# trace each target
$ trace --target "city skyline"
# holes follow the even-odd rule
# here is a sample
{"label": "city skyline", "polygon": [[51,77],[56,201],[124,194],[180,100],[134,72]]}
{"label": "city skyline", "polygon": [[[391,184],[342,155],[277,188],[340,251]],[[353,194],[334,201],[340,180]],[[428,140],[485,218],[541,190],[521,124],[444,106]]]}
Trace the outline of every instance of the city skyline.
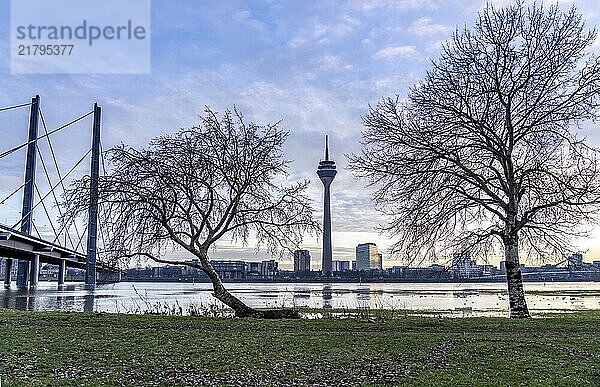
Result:
{"label": "city skyline", "polygon": [[[337,161],[338,169],[332,201],[332,230],[333,260],[353,255],[356,241],[376,243],[385,254],[392,240],[378,233],[376,227],[385,220],[375,209],[368,190],[347,172],[345,154],[360,151],[361,118],[370,104],[385,96],[405,96],[408,88],[423,75],[430,59],[438,56],[441,42],[449,38],[455,28],[473,23],[477,12],[487,1],[472,0],[453,3],[432,0],[424,2],[406,1],[390,2],[373,0],[325,3],[301,7],[292,3],[246,4],[239,2],[220,4],[202,10],[153,4],[153,42],[152,73],[147,75],[11,75],[0,79],[0,104],[4,106],[28,100],[39,92],[49,126],[56,127],[72,112],[88,111],[88,100],[97,100],[104,108],[103,146],[108,147],[122,142],[143,147],[152,137],[195,125],[203,106],[209,105],[220,111],[235,104],[253,121],[260,123],[282,121],[282,126],[291,132],[285,147],[285,157],[291,160],[291,179],[311,179],[310,196],[314,200],[315,218],[322,219],[322,187],[314,173],[314,165],[322,155],[322,136],[327,132],[336,145],[331,156]],[[58,162],[68,166],[89,145],[89,126],[88,122],[78,125],[75,131],[57,136],[57,145],[66,150]],[[1,193],[4,197],[22,184],[23,154],[0,161]],[[16,112],[0,116],[0,125],[9,147],[26,139],[26,113]],[[224,242],[211,254],[216,258],[234,257],[258,260],[268,257],[262,252],[257,254],[254,248]],[[600,15],[589,2],[559,1],[562,8],[576,4],[590,25],[599,25]],[[579,244],[588,259],[600,258],[600,239],[592,238]],[[12,223],[20,206],[18,199],[0,206],[0,220]],[[309,236],[300,247],[311,250],[314,259],[321,260],[321,237]],[[0,45],[0,70],[9,72],[8,40]],[[0,18],[4,24],[9,25],[8,1],[2,0]],[[600,144],[600,136],[594,130],[586,133],[594,146]],[[224,29],[213,20],[224,20],[229,28]],[[292,264],[291,257],[284,257],[282,264]],[[502,258],[500,254],[490,261],[496,264]]]}

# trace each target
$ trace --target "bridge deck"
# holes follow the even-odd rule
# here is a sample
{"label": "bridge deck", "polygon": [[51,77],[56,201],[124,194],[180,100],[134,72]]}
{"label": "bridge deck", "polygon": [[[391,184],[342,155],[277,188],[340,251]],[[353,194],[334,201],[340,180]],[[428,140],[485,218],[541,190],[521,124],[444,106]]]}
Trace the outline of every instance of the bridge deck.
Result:
{"label": "bridge deck", "polygon": [[33,255],[39,255],[40,261],[53,264],[58,264],[61,260],[65,260],[68,267],[85,268],[86,260],[86,255],[80,252],[75,251],[47,241],[22,233],[7,226],[0,224],[0,256],[24,260],[30,260]]}

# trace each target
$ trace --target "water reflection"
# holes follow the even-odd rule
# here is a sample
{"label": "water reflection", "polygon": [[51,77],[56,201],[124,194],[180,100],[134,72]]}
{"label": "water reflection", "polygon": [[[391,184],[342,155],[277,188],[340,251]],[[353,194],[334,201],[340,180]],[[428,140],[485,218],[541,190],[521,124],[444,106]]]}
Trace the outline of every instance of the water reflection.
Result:
{"label": "water reflection", "polygon": [[24,290],[8,289],[4,289],[2,293],[0,293],[1,303],[0,303],[3,308],[15,309],[20,310],[36,310],[36,303],[37,299],[35,290]]}
{"label": "water reflection", "polygon": [[325,284],[324,283],[322,292],[323,304],[323,309],[332,309],[332,285],[330,284]]}
{"label": "water reflection", "polygon": [[84,294],[83,311],[86,312],[93,312],[94,310],[94,306],[95,296],[93,291],[89,291],[89,293],[85,295]]}
{"label": "water reflection", "polygon": [[70,310],[72,309],[75,302],[75,297],[71,295],[65,296],[67,295],[58,295],[56,298],[56,306],[58,310]]}
{"label": "water reflection", "polygon": [[371,290],[369,286],[365,286],[363,285],[358,288],[356,292],[357,296],[358,301],[370,301],[371,297]]}
{"label": "water reflection", "polygon": [[[381,284],[321,283],[227,283],[227,289],[253,307],[263,308],[276,307],[322,308],[327,310],[338,309],[376,308],[426,311],[460,316],[465,315],[507,315],[507,304],[506,285],[502,283],[457,284],[453,283],[425,284],[397,283]],[[186,284],[182,283],[123,283],[99,286],[93,291],[86,290],[82,284],[69,283],[60,290],[54,283],[41,283],[36,290],[0,289],[0,308],[28,310],[104,312],[143,312],[148,306],[144,300],[148,301],[150,305],[180,305],[184,310],[192,305],[223,307],[212,295],[211,285],[207,283]],[[600,283],[525,283],[526,296],[531,310],[535,312],[600,309]]]}

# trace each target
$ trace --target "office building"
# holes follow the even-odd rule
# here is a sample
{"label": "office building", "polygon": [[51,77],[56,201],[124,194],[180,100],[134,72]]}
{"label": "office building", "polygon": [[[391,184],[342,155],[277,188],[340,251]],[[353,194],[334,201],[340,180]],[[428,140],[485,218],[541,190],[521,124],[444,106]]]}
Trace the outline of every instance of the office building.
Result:
{"label": "office building", "polygon": [[568,258],[567,257],[568,267],[569,271],[578,271],[583,269],[584,265],[583,258],[583,254],[578,252],[573,254]]}
{"label": "office building", "polygon": [[365,243],[363,244],[359,244],[356,248],[356,270],[360,271],[363,270],[382,270],[382,259],[378,251],[377,247],[375,243]]}
{"label": "office building", "polygon": [[273,277],[277,276],[279,271],[278,268],[278,262],[274,260],[267,260],[261,262],[261,269],[260,267],[262,277]]}
{"label": "office building", "polygon": [[212,260],[211,263],[213,267],[218,274],[220,278],[229,279],[241,279],[245,278],[248,268],[247,263],[243,261],[231,260]]}
{"label": "office building", "polygon": [[347,261],[336,260],[332,261],[332,271],[335,272],[343,272],[350,271],[350,261]]}
{"label": "office building", "polygon": [[295,250],[294,253],[294,272],[299,273],[305,273],[310,272],[311,268],[311,262],[310,252],[307,250]]}
{"label": "office building", "polygon": [[465,251],[461,252],[457,252],[453,253],[452,260],[452,268],[453,278],[458,279],[465,279],[477,277],[482,274],[482,267],[477,265],[475,261],[471,259],[471,255],[469,251]]}

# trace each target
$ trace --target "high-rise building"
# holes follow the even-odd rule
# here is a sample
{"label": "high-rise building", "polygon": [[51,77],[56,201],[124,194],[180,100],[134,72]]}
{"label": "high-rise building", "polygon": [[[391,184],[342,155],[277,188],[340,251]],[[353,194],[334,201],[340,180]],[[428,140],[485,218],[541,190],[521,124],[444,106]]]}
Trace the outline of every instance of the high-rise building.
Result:
{"label": "high-rise building", "polygon": [[332,263],[332,271],[335,272],[343,272],[350,271],[350,261],[333,260]]}
{"label": "high-rise building", "polygon": [[262,271],[262,263],[260,262],[248,262],[248,272],[247,274],[251,277],[256,277],[261,275]]}
{"label": "high-rise building", "polygon": [[294,253],[294,272],[299,273],[303,273],[310,272],[311,268],[311,264],[310,259],[311,261],[310,252],[307,250],[295,250]]}
{"label": "high-rise building", "polygon": [[583,254],[579,252],[575,252],[571,256],[567,258],[568,268],[569,271],[576,271],[583,270],[584,266],[583,258]]}
{"label": "high-rise building", "polygon": [[331,230],[330,194],[330,186],[337,173],[335,163],[334,161],[329,159],[328,137],[326,135],[325,152],[325,159],[319,162],[317,173],[324,186],[324,198],[323,241],[322,264],[322,276],[332,276],[332,253]]}
{"label": "high-rise building", "polygon": [[381,258],[375,243],[365,243],[363,244],[359,244],[356,248],[356,270],[362,270],[381,269],[382,265]]}
{"label": "high-rise building", "polygon": [[261,262],[261,275],[264,277],[273,277],[277,275],[279,271],[278,266],[278,262],[274,260],[265,260]]}
{"label": "high-rise building", "polygon": [[506,274],[506,261],[501,261],[499,265],[499,270],[500,274]]}
{"label": "high-rise building", "polygon": [[471,255],[469,251],[465,251],[461,252],[457,252],[453,253],[452,260],[452,266],[453,278],[458,279],[471,278],[480,276],[483,269],[482,266],[477,265],[475,260],[471,259]]}

